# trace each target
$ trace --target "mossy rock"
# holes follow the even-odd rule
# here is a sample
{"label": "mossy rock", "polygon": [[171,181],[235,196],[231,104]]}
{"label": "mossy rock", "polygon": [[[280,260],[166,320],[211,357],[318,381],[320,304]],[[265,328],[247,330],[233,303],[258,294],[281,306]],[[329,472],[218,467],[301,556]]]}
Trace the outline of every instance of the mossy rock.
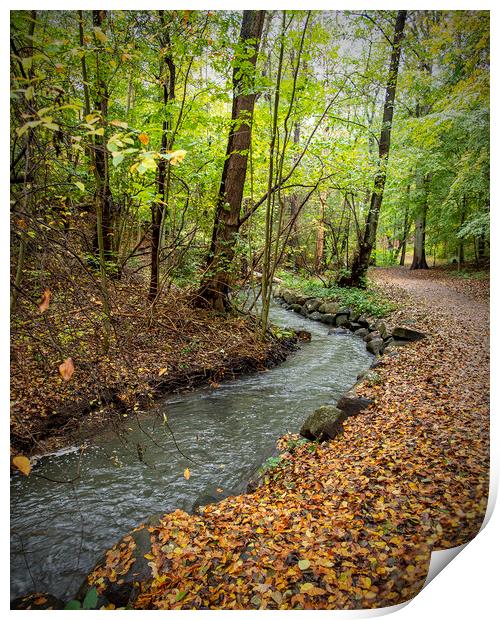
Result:
{"label": "mossy rock", "polygon": [[313,440],[324,441],[332,439],[342,432],[342,426],[345,416],[343,412],[335,406],[327,405],[323,405],[310,414],[300,429],[300,435],[308,439]]}

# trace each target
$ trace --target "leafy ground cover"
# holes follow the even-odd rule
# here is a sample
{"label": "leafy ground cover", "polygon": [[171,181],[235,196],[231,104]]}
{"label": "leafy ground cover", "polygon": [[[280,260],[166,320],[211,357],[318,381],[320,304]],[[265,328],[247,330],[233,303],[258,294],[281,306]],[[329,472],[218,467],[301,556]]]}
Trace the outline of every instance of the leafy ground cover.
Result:
{"label": "leafy ground cover", "polygon": [[[280,438],[281,457],[267,473],[264,484],[251,494],[230,497],[190,515],[179,510],[163,516],[157,524],[137,528],[148,535],[150,551],[145,555],[152,577],[139,583],[134,608],[175,609],[344,609],[379,607],[400,603],[416,595],[425,582],[431,549],[449,548],[469,541],[480,529],[488,497],[489,447],[488,305],[476,299],[476,289],[456,291],[444,273],[389,269],[372,271],[372,278],[399,307],[390,319],[426,331],[428,338],[385,354],[376,370],[378,378],[358,384],[357,392],[374,400],[363,414],[345,421],[343,434],[330,443],[306,445],[291,436]],[[116,544],[88,578],[101,594],[120,583],[133,564],[131,535]]]}
{"label": "leafy ground cover", "polygon": [[366,289],[362,289],[346,287],[338,287],[333,284],[327,285],[316,277],[304,277],[298,274],[294,274],[288,271],[282,271],[278,274],[285,287],[303,294],[338,301],[341,305],[350,307],[356,310],[370,315],[376,317],[383,317],[395,309],[395,305],[385,296],[382,290],[378,289],[374,283],[370,283]]}
{"label": "leafy ground cover", "polygon": [[111,281],[110,298],[112,322],[112,336],[109,350],[105,354],[102,340],[103,304],[96,290],[96,283],[90,276],[73,281],[56,264],[49,265],[40,287],[40,273],[34,273],[25,286],[29,294],[21,297],[11,328],[11,444],[14,452],[43,452],[82,437],[104,423],[117,424],[146,406],[159,394],[209,383],[217,385],[220,380],[263,368],[283,359],[293,337],[280,333],[265,342],[259,339],[251,319],[243,316],[223,316],[194,309],[189,303],[188,293],[174,287],[164,294],[152,313],[142,277],[123,274],[121,281]]}

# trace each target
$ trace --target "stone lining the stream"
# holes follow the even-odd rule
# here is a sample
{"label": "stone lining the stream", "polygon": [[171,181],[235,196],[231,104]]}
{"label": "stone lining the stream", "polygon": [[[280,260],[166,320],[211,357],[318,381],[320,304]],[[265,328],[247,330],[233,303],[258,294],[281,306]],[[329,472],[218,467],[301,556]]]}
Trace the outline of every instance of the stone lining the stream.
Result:
{"label": "stone lining the stream", "polygon": [[[273,295],[277,303],[286,309],[299,313],[307,319],[319,321],[332,326],[332,333],[352,333],[365,341],[367,350],[375,356],[382,355],[387,348],[397,340],[384,322],[365,315],[349,307],[342,307],[337,301],[302,295],[284,288],[279,287],[274,290]],[[396,338],[400,340],[417,340],[413,332],[408,338]],[[395,328],[397,334],[403,334],[406,328]],[[419,335],[420,338],[425,337],[424,333]]]}

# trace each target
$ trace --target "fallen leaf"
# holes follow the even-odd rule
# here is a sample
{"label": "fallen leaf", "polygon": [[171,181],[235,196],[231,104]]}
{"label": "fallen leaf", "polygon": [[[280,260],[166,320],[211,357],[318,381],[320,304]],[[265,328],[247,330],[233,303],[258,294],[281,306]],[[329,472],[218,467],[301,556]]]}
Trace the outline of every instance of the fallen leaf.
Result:
{"label": "fallen leaf", "polygon": [[307,570],[310,566],[310,561],[306,559],[303,559],[298,562],[299,569],[303,571]]}
{"label": "fallen leaf", "polygon": [[29,459],[22,455],[20,455],[13,458],[13,465],[18,469],[25,475],[28,476],[31,470],[31,464]]}
{"label": "fallen leaf", "polygon": [[186,468],[184,472],[184,478],[187,480],[189,480],[191,473],[190,475],[190,471],[189,468]]}
{"label": "fallen leaf", "polygon": [[72,358],[67,358],[59,367],[59,371],[64,381],[69,381],[74,373],[74,364]]}
{"label": "fallen leaf", "polygon": [[45,312],[48,308],[50,303],[51,297],[51,293],[50,289],[45,289],[42,295],[41,300],[38,307],[40,313],[41,313]]}

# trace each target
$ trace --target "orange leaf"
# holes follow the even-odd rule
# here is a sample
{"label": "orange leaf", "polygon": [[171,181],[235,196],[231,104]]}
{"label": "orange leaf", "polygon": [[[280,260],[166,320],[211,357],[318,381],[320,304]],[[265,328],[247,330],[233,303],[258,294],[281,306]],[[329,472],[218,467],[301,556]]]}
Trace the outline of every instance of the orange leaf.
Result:
{"label": "orange leaf", "polygon": [[189,468],[186,468],[184,472],[184,476],[186,480],[189,480],[190,476],[190,472]]}
{"label": "orange leaf", "polygon": [[164,375],[167,371],[168,370],[165,366],[164,368],[161,368],[158,373],[158,376],[160,376]]}
{"label": "orange leaf", "polygon": [[59,371],[62,377],[65,381],[69,381],[71,378],[74,372],[74,364],[72,358],[67,358],[59,367]]}
{"label": "orange leaf", "polygon": [[31,470],[31,464],[28,458],[24,456],[20,455],[15,457],[12,462],[14,466],[21,471],[24,475],[28,476]]}
{"label": "orange leaf", "polygon": [[45,312],[48,308],[50,303],[51,297],[51,293],[50,289],[45,289],[42,295],[41,300],[38,307],[40,313],[41,313]]}
{"label": "orange leaf", "polygon": [[149,137],[147,134],[143,133],[140,133],[138,137],[139,141],[144,145],[147,145],[149,142]]}

